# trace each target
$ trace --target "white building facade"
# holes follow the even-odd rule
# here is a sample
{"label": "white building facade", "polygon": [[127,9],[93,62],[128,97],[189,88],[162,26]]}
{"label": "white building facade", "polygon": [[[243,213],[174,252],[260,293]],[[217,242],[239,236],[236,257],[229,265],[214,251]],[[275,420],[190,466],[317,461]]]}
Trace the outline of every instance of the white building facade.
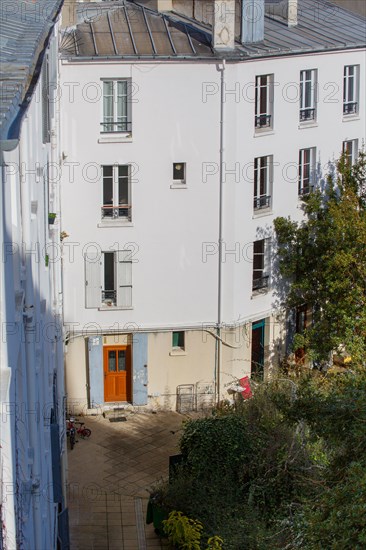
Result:
{"label": "white building facade", "polygon": [[68,535],[65,487],[66,454],[64,410],[65,398],[63,361],[61,263],[56,253],[60,248],[60,211],[58,169],[59,161],[59,104],[57,100],[58,52],[58,18],[61,1],[30,3],[15,1],[2,4],[2,65],[0,80],[2,102],[0,128],[1,142],[1,232],[2,254],[0,279],[1,344],[1,420],[0,439],[1,513],[1,548],[34,550],[68,548]]}
{"label": "white building facade", "polygon": [[[323,183],[331,166],[344,150],[354,159],[365,137],[365,67],[364,20],[341,9],[331,23],[311,0],[299,0],[295,14],[284,1],[281,14],[273,3],[261,3],[263,17],[250,29],[245,14],[252,1],[234,2],[215,2],[211,16],[194,19],[191,13],[179,14],[179,3],[166,2],[161,13],[126,1],[107,5],[82,5],[89,18],[64,35],[61,65],[62,152],[62,229],[70,235],[63,243],[65,299],[67,393],[71,405],[78,411],[127,402],[137,405],[182,409],[199,407],[227,396],[232,382],[246,376],[264,377],[283,360],[289,335],[280,302],[280,288],[276,270],[273,219],[280,215],[301,219],[301,196]],[[213,37],[209,22],[215,19]]]}

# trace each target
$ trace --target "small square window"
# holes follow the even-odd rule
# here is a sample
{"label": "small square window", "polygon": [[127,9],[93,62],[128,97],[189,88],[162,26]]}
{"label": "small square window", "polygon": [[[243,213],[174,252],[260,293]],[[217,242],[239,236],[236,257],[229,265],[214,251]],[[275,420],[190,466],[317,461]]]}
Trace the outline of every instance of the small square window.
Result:
{"label": "small square window", "polygon": [[173,163],[173,183],[184,184],[186,183],[186,164],[182,162],[176,162],[178,163]]}
{"label": "small square window", "polygon": [[185,348],[185,335],[184,331],[176,331],[172,332],[172,348],[175,350],[184,350]]}

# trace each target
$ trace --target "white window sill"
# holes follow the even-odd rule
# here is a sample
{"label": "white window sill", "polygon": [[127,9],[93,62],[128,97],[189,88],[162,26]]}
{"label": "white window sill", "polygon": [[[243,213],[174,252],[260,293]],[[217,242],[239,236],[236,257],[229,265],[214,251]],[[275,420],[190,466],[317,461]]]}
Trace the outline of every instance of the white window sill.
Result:
{"label": "white window sill", "polygon": [[98,143],[130,143],[133,141],[132,136],[132,134],[128,133],[124,134],[112,135],[103,135],[98,139]]}
{"label": "white window sill", "polygon": [[356,121],[360,120],[360,118],[359,114],[352,114],[348,115],[343,115],[342,122],[347,122]]}
{"label": "white window sill", "polygon": [[273,214],[273,212],[271,208],[267,208],[267,209],[254,210],[253,214],[252,219],[255,219],[271,215]]}
{"label": "white window sill", "polygon": [[256,129],[254,134],[253,136],[254,138],[271,135],[274,135],[275,133],[272,127],[267,129]]}
{"label": "white window sill", "polygon": [[114,221],[99,222],[97,225],[98,228],[109,228],[114,227],[112,228],[119,227],[134,227],[134,225],[132,222],[119,220],[118,219]]}
{"label": "white window sill", "polygon": [[270,288],[268,287],[264,287],[266,288],[256,290],[252,290],[251,300],[259,296],[263,296],[268,294],[270,292]]}
{"label": "white window sill", "polygon": [[170,188],[173,189],[187,189],[187,185],[184,183],[174,183],[170,185]]}
{"label": "white window sill", "polygon": [[186,356],[187,354],[187,352],[185,350],[179,349],[180,350],[176,349],[178,350],[173,350],[168,354],[171,356]]}
{"label": "white window sill", "polygon": [[318,127],[318,122],[315,120],[311,120],[313,121],[308,121],[300,122],[298,126],[298,129],[302,129],[313,128]]}
{"label": "white window sill", "polygon": [[99,306],[98,311],[112,311],[129,310],[133,310],[133,307],[131,306],[127,307],[119,306],[110,306],[104,305],[100,307]]}

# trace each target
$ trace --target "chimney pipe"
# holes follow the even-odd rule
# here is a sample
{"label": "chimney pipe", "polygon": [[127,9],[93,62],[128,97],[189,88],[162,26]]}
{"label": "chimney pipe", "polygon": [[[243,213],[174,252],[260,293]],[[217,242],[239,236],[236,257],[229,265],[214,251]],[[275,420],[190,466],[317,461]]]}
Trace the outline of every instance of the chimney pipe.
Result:
{"label": "chimney pipe", "polygon": [[173,11],[172,0],[157,0],[157,11],[161,12],[162,11]]}
{"label": "chimney pipe", "polygon": [[242,27],[241,40],[242,44],[253,43],[263,41],[264,37],[264,22],[265,0],[242,0]]}
{"label": "chimney pipe", "polygon": [[213,19],[213,45],[214,49],[221,51],[231,50],[235,48],[235,0],[214,0],[213,6],[214,10]]}

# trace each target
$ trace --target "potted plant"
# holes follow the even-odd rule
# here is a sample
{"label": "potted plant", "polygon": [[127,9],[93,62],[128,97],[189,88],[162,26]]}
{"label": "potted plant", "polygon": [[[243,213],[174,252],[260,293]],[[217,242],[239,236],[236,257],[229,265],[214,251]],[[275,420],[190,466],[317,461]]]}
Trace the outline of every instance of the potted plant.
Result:
{"label": "potted plant", "polygon": [[169,514],[170,510],[169,510],[167,505],[168,485],[168,481],[161,480],[151,489],[147,508],[146,523],[148,524],[153,523],[154,528],[156,533],[160,536],[165,536],[164,532],[163,523],[164,520],[168,519]]}
{"label": "potted plant", "polygon": [[51,225],[53,225],[55,221],[56,215],[56,213],[54,213],[50,212],[48,215],[48,223]]}

